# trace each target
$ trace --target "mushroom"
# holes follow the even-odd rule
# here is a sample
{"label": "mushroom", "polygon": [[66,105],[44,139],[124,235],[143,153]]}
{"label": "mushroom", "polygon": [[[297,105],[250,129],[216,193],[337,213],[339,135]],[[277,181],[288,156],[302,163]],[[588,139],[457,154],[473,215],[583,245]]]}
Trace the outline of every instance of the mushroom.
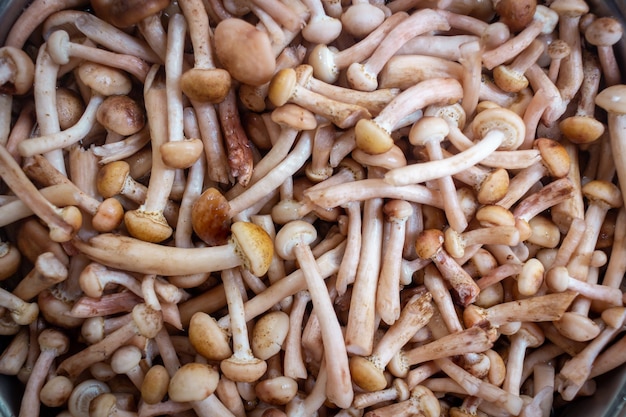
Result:
{"label": "mushroom", "polygon": [[399,121],[406,116],[424,108],[429,105],[440,103],[454,103],[462,97],[462,89],[459,82],[450,78],[436,78],[423,81],[405,90],[389,102],[381,112],[373,119],[364,119],[357,122],[355,128],[356,146],[367,153],[376,154],[388,151],[393,145],[391,134],[395,129]]}
{"label": "mushroom", "polygon": [[336,317],[323,279],[308,245],[316,238],[317,232],[313,226],[303,221],[292,221],[284,226],[276,235],[276,251],[285,259],[297,259],[302,268],[316,313],[319,319],[324,347],[324,357],[326,361],[326,371],[328,375],[328,383],[326,387],[326,394],[333,403],[343,408],[347,407],[351,404],[353,397],[353,392],[349,377],[347,353],[344,343],[344,339]]}
{"label": "mushroom", "polygon": [[85,349],[67,358],[60,363],[57,371],[60,374],[66,374],[71,378],[75,378],[84,370],[92,364],[109,357],[121,346],[131,338],[136,335],[140,335],[150,338],[154,337],[163,324],[163,319],[160,312],[155,311],[151,309],[144,304],[137,304],[132,311],[132,318],[129,322],[105,337],[101,341],[91,345]]}
{"label": "mushroom", "polygon": [[277,72],[271,80],[268,92],[268,99],[276,106],[281,106],[288,103],[294,103],[327,119],[341,128],[348,128],[354,126],[358,120],[371,117],[369,111],[365,108],[361,106],[332,99],[310,90],[298,82],[296,70],[288,67]]}
{"label": "mushroom", "polygon": [[69,347],[69,338],[58,330],[50,329],[45,329],[38,335],[38,340],[41,351],[33,367],[26,386],[22,400],[20,410],[20,415],[29,416],[38,415],[40,406],[39,395],[48,373],[55,359],[68,351]]}
{"label": "mushroom", "polygon": [[[626,97],[626,86],[618,84],[604,89],[596,96],[596,104],[606,110],[608,115],[608,128],[612,152],[619,181],[621,187],[625,180],[626,176],[626,166],[623,162],[622,156],[624,151],[621,139],[621,128],[622,124],[626,119],[622,116],[624,112],[624,97]],[[626,195],[623,190],[622,194],[623,198]]]}
{"label": "mushroom", "polygon": [[395,415],[412,414],[422,415],[426,417],[434,417],[440,415],[441,409],[439,402],[433,392],[424,386],[420,385],[412,388],[408,399],[389,405],[384,406],[368,412],[363,416],[370,417],[390,417]]}
{"label": "mushroom", "polygon": [[204,4],[200,1],[194,0],[180,1],[180,6],[189,26],[189,30],[194,52],[194,68],[185,71],[180,80],[180,87],[183,93],[192,100],[199,101],[208,101],[212,103],[219,103],[226,97],[231,85],[231,77],[228,71],[216,67],[213,57],[213,48],[211,44],[213,40],[208,18]]}
{"label": "mushroom", "polygon": [[523,73],[533,64],[534,64],[543,52],[545,47],[543,43],[535,39],[528,47],[518,54],[510,65],[503,64],[499,65],[493,69],[493,77],[496,84],[503,90],[509,92],[519,92],[528,86],[528,81]]}
{"label": "mushroom", "polygon": [[413,209],[410,203],[400,200],[392,200],[384,205],[383,209],[390,229],[386,243],[383,248],[383,256],[376,295],[376,309],[378,314],[385,323],[392,325],[398,318],[400,314],[400,297],[399,293],[401,274],[401,257],[395,255],[401,252],[404,244],[406,223],[407,219],[411,216]]}
{"label": "mushroom", "polygon": [[111,391],[109,386],[105,382],[97,380],[93,378],[89,378],[82,381],[75,386],[67,401],[67,407],[69,412],[72,416],[89,417],[90,413],[90,404],[95,398],[104,393],[108,393]]}
{"label": "mushroom", "polygon": [[620,290],[604,285],[588,283],[571,276],[568,272],[567,268],[563,266],[550,268],[546,273],[545,279],[547,285],[550,290],[555,292],[570,291],[574,291],[589,299],[601,301],[611,306],[621,306],[622,302],[622,294]]}
{"label": "mushroom", "polygon": [[48,52],[55,63],[59,65],[69,64],[70,58],[79,58],[91,62],[123,70],[131,74],[144,83],[149,70],[149,64],[141,59],[131,55],[120,54],[70,41],[68,32],[61,30],[57,30],[49,35],[47,46]]}
{"label": "mushroom", "polygon": [[399,12],[393,14],[387,18],[375,29],[368,34],[364,39],[348,48],[338,52],[333,50],[326,45],[320,44],[314,47],[311,52],[308,59],[308,64],[313,67],[313,74],[315,78],[328,83],[333,83],[337,81],[340,71],[346,68],[354,62],[360,62],[366,59],[371,55],[388,33],[394,29],[396,25],[409,16],[404,12]]}
{"label": "mushroom", "polygon": [[230,18],[219,22],[215,29],[214,36],[215,51],[219,60],[231,77],[245,84],[256,86],[268,82],[273,76],[276,64],[268,35],[242,19]]}
{"label": "mushroom", "polygon": [[524,359],[527,348],[533,348],[541,346],[544,342],[545,338],[539,326],[533,323],[522,323],[520,329],[514,334],[509,337],[511,341],[507,363],[506,376],[502,386],[503,389],[515,395],[519,395],[522,381],[521,379]]}
{"label": "mushroom", "polygon": [[585,39],[588,43],[597,47],[597,52],[607,88],[608,87],[621,83],[620,71],[613,50],[613,46],[622,39],[623,31],[622,24],[614,18],[610,17],[599,17],[586,27],[584,33]]}
{"label": "mushroom", "polygon": [[233,341],[233,355],[228,358],[223,359],[220,363],[220,368],[223,374],[228,378],[237,382],[253,382],[258,380],[267,370],[267,363],[262,359],[256,358],[250,347],[243,305],[243,300],[239,288],[238,280],[241,280],[241,275],[236,271],[232,269],[222,270],[222,279],[227,301],[230,320],[230,324]]}
{"label": "mushroom", "polygon": [[[101,234],[92,238],[88,242],[74,241],[74,245],[82,252],[94,260],[108,266],[129,271],[169,276],[173,275],[188,274],[210,271],[217,271],[242,265],[247,266],[256,276],[262,276],[266,272],[271,260],[272,251],[271,242],[265,231],[252,223],[236,222],[231,226],[232,236],[228,243],[220,246],[205,248],[177,248],[154,244],[127,237],[108,234]],[[153,254],[148,259],[145,255],[149,253]],[[182,264],[187,266],[181,269]]]}
{"label": "mushroom", "polygon": [[306,0],[302,3],[310,10],[310,17],[300,32],[305,40],[314,44],[327,44],[331,43],[339,36],[342,31],[343,25],[343,19],[344,13],[341,20],[335,17],[327,15],[321,0]]}
{"label": "mushroom", "polygon": [[500,108],[495,108],[480,112],[474,119],[471,126],[475,137],[482,138],[471,147],[451,157],[442,160],[411,164],[404,167],[392,169],[385,174],[385,182],[396,185],[404,185],[422,182],[438,178],[444,175],[453,175],[483,160],[490,153],[498,149],[515,149],[523,142],[525,127],[521,118],[511,111]]}
{"label": "mushroom", "polygon": [[377,78],[379,73],[385,64],[394,53],[408,40],[423,33],[435,30],[448,30],[450,26],[444,17],[433,10],[427,9],[422,9],[413,13],[407,18],[398,23],[384,38],[376,48],[364,64],[356,62],[353,62],[348,68],[346,74],[348,82],[353,88],[363,91],[372,91],[376,89],[378,85]]}
{"label": "mushroom", "polygon": [[425,292],[411,298],[402,310],[398,319],[385,333],[369,356],[365,357],[355,355],[350,358],[350,371],[354,382],[361,388],[370,392],[381,390],[386,387],[388,382],[383,372],[391,360],[418,330],[426,325],[432,316],[434,310],[429,293]]}
{"label": "mushroom", "polygon": [[0,47],[0,90],[3,94],[18,95],[22,95],[26,93],[32,88],[35,70],[35,66],[32,60],[23,50],[9,46]]}
{"label": "mushroom", "polygon": [[169,4],[167,0],[144,1],[135,1],[131,2],[116,0],[94,0],[91,4],[96,14],[104,20],[118,27],[123,28],[129,27],[135,25],[145,18],[152,15],[157,14],[166,8]]}

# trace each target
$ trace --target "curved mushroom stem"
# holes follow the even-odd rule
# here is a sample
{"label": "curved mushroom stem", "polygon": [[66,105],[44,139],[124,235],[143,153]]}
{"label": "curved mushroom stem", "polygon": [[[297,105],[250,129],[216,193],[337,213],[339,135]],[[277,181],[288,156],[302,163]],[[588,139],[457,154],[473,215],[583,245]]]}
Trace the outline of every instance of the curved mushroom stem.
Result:
{"label": "curved mushroom stem", "polygon": [[348,358],[343,335],[336,316],[325,284],[309,245],[316,237],[316,229],[311,225],[302,221],[293,221],[284,226],[276,235],[276,250],[285,259],[297,259],[302,268],[316,313],[319,319],[324,347],[325,368],[328,375],[328,383],[326,387],[326,393],[329,399],[339,407],[346,408],[350,406],[354,395],[349,377]]}

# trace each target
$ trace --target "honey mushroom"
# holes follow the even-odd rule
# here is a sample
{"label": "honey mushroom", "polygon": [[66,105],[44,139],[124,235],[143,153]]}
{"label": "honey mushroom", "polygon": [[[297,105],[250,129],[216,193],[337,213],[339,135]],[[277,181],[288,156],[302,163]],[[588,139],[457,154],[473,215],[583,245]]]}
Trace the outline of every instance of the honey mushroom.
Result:
{"label": "honey mushroom", "polygon": [[[417,186],[416,182],[409,185],[395,185],[391,186],[379,178],[375,178],[379,174],[371,175],[369,179],[351,184],[341,184],[340,188],[335,182],[327,188],[315,188],[305,198],[312,201],[303,203],[308,211],[314,203],[334,204],[333,202],[340,201],[333,194],[349,188],[356,189],[344,194],[341,198],[345,200],[341,204],[345,205],[352,204],[353,211],[360,211],[358,201],[368,200],[372,198],[388,197],[405,199],[408,201],[412,201],[416,200],[420,203],[426,205],[432,204],[426,212],[434,207],[437,211],[445,207],[445,201],[439,191],[434,191],[430,190],[427,192],[427,187]],[[516,217],[517,228],[513,227],[518,234],[521,232],[527,233],[528,227],[524,228],[524,222],[528,222],[532,228],[543,223],[542,222],[545,218],[542,212],[547,209],[553,206],[554,202],[569,198],[575,194],[572,192],[573,188],[570,180],[554,180],[540,191],[533,193],[539,185],[535,185],[529,197],[520,201],[520,197],[512,199],[509,206],[513,211],[514,221]],[[515,413],[521,411],[522,404],[512,396],[502,394],[502,392],[487,385],[473,380],[477,385],[471,387],[467,382],[464,375],[459,369],[455,368],[449,359],[436,359],[436,363],[458,383],[459,387],[449,386],[450,393],[458,392],[464,395],[470,394],[467,400],[467,407],[472,408],[472,402],[471,396],[476,395],[480,396],[477,402],[484,404],[485,410],[488,410],[491,406],[494,410],[498,407],[506,409],[511,413]],[[250,280],[259,277],[247,276],[247,281],[246,285],[255,292],[259,292],[259,294],[253,297],[250,301],[245,303],[241,309],[246,317],[246,319],[261,314],[269,309],[285,297],[289,293],[293,294],[293,288],[304,288],[305,279],[302,270],[297,270],[293,277],[290,275],[284,278],[285,282],[278,281],[270,286],[266,286],[258,281],[252,281]],[[127,253],[116,252],[111,248],[107,248],[98,253],[94,252],[95,247],[91,247],[91,243],[96,244],[101,237],[101,243],[106,242],[111,238],[120,239],[116,242],[112,239],[109,241],[114,245],[118,244],[122,241],[126,243],[132,243],[131,251],[136,242],[132,239],[104,234],[90,239],[88,244],[81,240],[82,238],[89,239],[89,231],[82,229],[80,239],[74,239],[71,244],[67,246],[69,249],[90,252],[96,257],[100,257],[110,259],[112,252],[114,257],[121,259],[120,264],[113,265],[125,270],[131,270],[135,268],[143,270],[150,267],[145,264],[156,262],[151,256],[143,262],[137,261],[142,259],[141,255],[131,261]],[[532,296],[529,294],[525,296],[531,296],[532,303],[524,300],[520,300],[522,308],[520,313],[530,320],[546,320],[548,321],[557,320],[563,309],[566,299],[549,298],[549,300],[543,299],[539,296]],[[499,248],[489,244],[488,249],[493,251],[500,260],[507,253],[514,257],[518,257],[525,260],[525,262],[520,261],[520,266],[522,265],[531,267],[536,263],[534,258],[526,259],[530,252],[531,257],[536,249],[532,246],[538,244],[534,241],[528,240],[529,244],[515,245],[516,239],[505,242],[509,245],[503,245]],[[566,367],[561,377],[563,382],[559,389],[567,396],[572,397],[575,395],[574,391],[582,393],[584,389],[581,384],[585,385],[590,374],[587,368],[588,364],[584,361],[590,360],[595,354],[591,349],[579,358],[581,362],[575,361],[575,365],[585,362],[585,376],[572,376]],[[312,411],[323,406],[323,404],[328,394],[324,388],[325,382],[330,376],[331,369],[322,364],[322,369],[317,378],[317,383],[321,386],[316,389],[304,400],[306,404],[303,409]],[[413,397],[411,397],[411,404],[404,401],[403,396],[399,390],[394,394],[390,392],[384,395],[395,396],[403,403],[390,407],[383,407],[377,412],[381,415],[388,415],[400,412],[410,412],[407,410],[415,410],[415,412],[425,412],[413,403]],[[176,264],[182,260],[184,264],[195,264],[195,266],[190,266],[190,271],[194,271],[198,273],[207,274],[206,269],[206,265],[198,266],[195,259],[191,260],[185,257],[180,260],[177,254],[173,260],[168,261],[172,263],[171,270],[163,269],[159,269],[159,273],[162,272],[166,275],[175,270],[177,276],[180,272],[180,266]],[[218,251],[208,252],[203,249],[214,249],[212,248],[193,248],[189,247],[185,248],[185,252],[189,251],[189,255],[193,257],[220,257],[230,259],[231,249],[222,248]],[[265,210],[273,204],[270,192],[270,197],[261,198],[250,205],[244,204],[238,207],[248,206],[241,210],[234,210],[228,215],[236,214],[244,218],[248,217],[252,213],[261,210],[260,205],[265,203],[266,201],[270,201],[269,205],[264,208]],[[321,256],[316,263],[323,270],[322,275],[324,277],[335,273],[338,268],[339,264],[336,259],[341,250],[337,250],[333,255],[328,254],[329,258],[333,257],[335,258],[333,262],[326,263],[326,257],[323,262]],[[267,414],[288,412],[287,414],[294,412],[298,407],[293,408],[291,407],[299,403],[299,399],[294,399],[291,403],[284,408],[269,408],[266,410],[266,405],[260,405],[254,413],[262,413],[265,409]],[[560,75],[561,79],[559,85],[566,101],[568,100],[567,96],[569,90],[575,88],[575,77],[567,76],[567,70]],[[623,322],[619,317],[615,318],[611,318],[608,313],[603,316],[603,320],[610,324],[611,329],[604,334],[603,337],[610,337],[607,335],[614,334],[621,329]],[[529,311],[534,308],[538,310],[544,307],[543,302],[553,302],[556,300],[559,305],[558,311],[548,312],[545,316],[539,317]],[[571,259],[569,261],[564,258],[570,258],[575,259],[583,254],[584,251],[576,251],[571,248],[564,247],[561,253],[561,258],[557,261],[561,264],[573,263]],[[597,276],[599,267],[603,261],[599,258],[589,263],[589,285],[596,285],[592,288],[602,287],[593,283],[594,278],[591,276]],[[162,257],[162,259],[170,255],[169,249],[177,249],[175,248],[162,247],[166,245],[148,245],[144,247],[156,251],[156,257]],[[505,312],[505,318],[499,318],[491,316],[492,324],[496,323],[495,327],[499,328],[504,334],[505,328],[513,319],[511,316],[506,316]],[[283,174],[290,180],[296,175],[296,172],[304,165],[304,161],[302,164],[294,163],[293,168],[286,172],[280,175],[275,174],[275,181],[278,182],[278,177],[284,178]],[[526,407],[525,413],[531,412],[532,407],[536,406],[536,403],[543,400],[545,392],[538,389],[535,393],[535,398]],[[527,71],[533,89],[536,91],[537,79],[538,77],[533,68],[539,68],[536,63],[532,68]],[[354,157],[361,165],[379,164],[373,159],[368,159],[360,157],[356,151]],[[218,271],[240,265],[233,260],[231,265],[224,267],[215,265],[208,268],[213,271]],[[620,304],[621,300],[617,297],[618,291],[610,291],[611,295],[611,303],[615,303]],[[421,262],[415,262],[416,268],[421,269],[428,262],[432,262],[428,259],[417,259]],[[472,247],[467,247],[467,241],[466,245],[463,249],[469,254],[461,254],[469,257],[478,245],[471,245]],[[593,96],[593,85],[589,94],[584,93],[576,87],[577,91],[581,91],[581,97],[587,100]],[[225,306],[226,301],[223,295],[216,298],[216,304],[222,303],[221,307]],[[218,403],[214,403],[214,407],[217,407],[215,412],[226,412],[223,405],[221,407]],[[106,395],[102,395],[102,402],[111,404],[111,397]],[[396,166],[384,165],[385,169],[389,169],[391,173],[400,168]],[[242,393],[238,394],[247,398],[250,394],[244,391],[245,387],[242,385],[240,391]],[[537,166],[533,166],[533,170],[537,169],[534,175],[542,175],[538,172],[544,173],[543,168],[541,169]],[[300,155],[305,161],[311,156],[311,152],[315,152],[315,147],[313,146],[311,151],[305,156]],[[408,287],[400,295],[409,295],[413,289]],[[599,339],[596,346],[594,344],[594,350],[600,349],[603,342]],[[552,285],[551,288],[554,291],[563,289],[561,285]],[[172,303],[175,308],[178,300],[172,298],[166,303]],[[339,412],[342,415],[350,411],[348,405],[344,405],[346,409]],[[609,176],[610,170],[608,167],[600,176]],[[497,232],[501,226],[491,226],[491,232]],[[415,381],[419,372],[415,371],[410,380]],[[424,336],[423,335],[416,335],[414,339],[416,343]],[[417,182],[427,182],[440,177],[434,178],[427,178]],[[425,165],[420,168],[429,171],[432,165]],[[329,220],[325,219],[317,225],[321,225],[324,221],[335,222],[335,219],[329,218]],[[518,189],[516,186],[515,192],[521,192],[520,196],[526,193],[521,191],[523,187]],[[567,298],[571,303],[571,293],[566,290]],[[183,411],[174,407],[169,409],[172,410],[165,413],[174,413],[174,410]],[[448,14],[441,13],[449,21],[452,19]],[[315,221],[313,215],[308,215],[307,219]],[[576,240],[576,233],[572,232],[571,239]],[[474,309],[473,305],[466,307],[466,311]],[[398,142],[398,145],[405,146],[404,140]],[[452,155],[447,155],[443,160],[455,157]],[[473,138],[480,137],[480,135],[468,134]],[[518,280],[526,275],[521,271]],[[332,291],[334,285],[331,280],[329,284]],[[433,221],[427,217],[425,222],[430,223]],[[570,348],[571,356],[577,355]],[[284,262],[287,266],[291,267],[291,262]],[[460,384],[464,387],[465,391],[460,391]],[[370,411],[370,415],[376,415],[376,411]],[[181,353],[181,355],[191,355],[194,353]],[[334,306],[328,309],[333,314]],[[406,131],[402,131],[402,133],[398,132],[398,138]],[[172,18],[173,23],[176,19],[168,15],[167,18]],[[166,68],[166,74],[173,72]],[[445,218],[440,225],[446,225]],[[346,283],[346,291],[348,287],[352,282]],[[311,374],[310,383],[315,379]],[[211,395],[212,402],[216,397],[215,395]],[[340,40],[339,45],[343,45],[344,40]],[[349,201],[356,196],[357,201]],[[470,233],[477,229],[472,228],[469,232],[464,233]],[[422,393],[418,388],[414,393]],[[216,287],[223,292],[222,286]],[[162,305],[166,304],[165,300],[161,300]],[[359,187],[366,188],[365,190],[358,190]],[[593,228],[593,234],[599,229]],[[111,382],[111,389],[114,389],[114,384]],[[538,183],[538,179],[532,182],[533,184]],[[590,169],[586,172],[592,173],[594,171]],[[77,306],[85,306],[86,304],[77,304]],[[168,354],[164,349],[162,355]],[[432,225],[426,226],[425,229],[429,229]],[[228,243],[221,246],[232,246]],[[208,11],[208,15],[216,12]],[[505,16],[506,12],[498,12]],[[163,336],[155,336],[155,340]],[[415,388],[416,384],[412,384],[411,388]],[[576,32],[579,39],[580,39],[580,33]],[[261,268],[262,275],[266,272]],[[601,178],[604,180],[610,180],[610,178]],[[215,291],[210,291],[205,294],[210,294]],[[550,296],[555,296],[560,294],[550,294]],[[181,307],[187,303],[184,301],[181,305]],[[320,313],[315,308],[316,315]],[[224,323],[228,320],[223,320],[219,323]],[[476,391],[475,386],[481,386]],[[532,233],[539,233],[537,229],[532,229],[537,231]],[[98,390],[105,390],[101,386]],[[477,241],[472,241],[472,243],[480,243]],[[545,97],[550,97],[550,92]],[[577,150],[577,146],[571,148]],[[383,169],[377,172],[385,172]],[[488,228],[483,226],[486,232]],[[612,263],[616,266],[616,260]],[[161,268],[158,264],[155,268]],[[513,321],[519,321],[518,317]],[[459,149],[460,153],[465,150]],[[472,148],[478,145],[471,145]],[[514,169],[508,166],[505,168]],[[320,254],[323,248],[320,247]],[[202,249],[202,252],[195,249]],[[290,281],[296,284],[289,284]],[[541,102],[537,107],[541,107]],[[259,191],[263,187],[258,187]],[[72,256],[76,253],[72,251]],[[287,289],[290,285],[292,289]],[[563,303],[558,303],[559,299]],[[313,319],[309,321],[313,324]],[[93,403],[98,403],[94,399]],[[170,29],[175,27],[173,24]],[[170,124],[169,129],[173,128]],[[532,133],[533,138],[536,134]],[[549,333],[542,327],[547,334]],[[162,331],[158,334],[163,335]],[[582,350],[579,346],[578,351]],[[209,187],[214,184],[208,184]],[[550,334],[551,337],[557,337]],[[573,368],[574,364],[569,366]],[[399,146],[397,149],[402,150]],[[268,192],[265,188],[263,191]],[[592,207],[595,203],[590,204]],[[310,343],[308,340],[305,344]],[[565,64],[564,60],[561,64]],[[374,168],[370,169],[374,172]],[[167,253],[164,249],[168,249]],[[495,301],[501,303],[503,301]],[[427,342],[424,346],[428,346]],[[563,18],[564,22],[567,19]],[[321,156],[316,154],[316,157]],[[499,162],[505,165],[506,163]],[[299,167],[294,167],[299,164]],[[264,181],[264,178],[259,179]],[[182,255],[183,252],[178,252]],[[213,270],[213,267],[218,268]],[[197,267],[197,270],[192,269]],[[530,275],[533,275],[532,270]],[[181,346],[181,351],[184,350]],[[252,207],[257,205],[259,207]],[[569,244],[570,242],[563,242]],[[190,306],[193,304],[186,304]],[[471,330],[475,332],[478,330]],[[428,173],[427,176],[432,174]],[[199,300],[203,299],[198,297]],[[538,117],[537,115],[532,117]],[[586,239],[593,240],[591,238]],[[223,361],[223,359],[218,360]]]}

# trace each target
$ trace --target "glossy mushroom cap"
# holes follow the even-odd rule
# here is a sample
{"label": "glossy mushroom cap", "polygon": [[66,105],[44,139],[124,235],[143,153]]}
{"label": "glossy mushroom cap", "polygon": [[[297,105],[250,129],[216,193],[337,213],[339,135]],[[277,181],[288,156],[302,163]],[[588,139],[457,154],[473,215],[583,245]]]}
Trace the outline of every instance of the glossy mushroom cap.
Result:
{"label": "glossy mushroom cap", "polygon": [[145,116],[143,108],[134,100],[126,95],[114,95],[106,98],[99,107],[96,114],[97,121],[107,129],[123,136],[127,136],[132,135],[140,131],[145,126]]}
{"label": "glossy mushroom cap", "polygon": [[137,24],[145,18],[158,13],[170,5],[170,0],[93,0],[91,4],[96,15],[107,22],[121,28],[129,27]]}
{"label": "glossy mushroom cap", "polygon": [[537,2],[536,0],[498,0],[493,2],[496,13],[500,16],[500,21],[506,24],[509,28],[511,32],[518,32],[522,30],[532,22],[534,14],[536,10]]}
{"label": "glossy mushroom cap", "polygon": [[485,137],[490,130],[496,130],[505,133],[505,138],[498,149],[501,150],[515,150],[522,144],[525,134],[525,125],[521,117],[512,111],[502,108],[489,108],[477,114],[472,123],[472,130],[476,139]]}
{"label": "glossy mushroom cap", "polygon": [[294,251],[294,247],[299,244],[310,245],[317,237],[317,231],[314,226],[307,222],[300,220],[295,220],[288,223],[281,228],[276,235],[275,240],[276,251],[284,260],[295,260],[296,256]]}
{"label": "glossy mushroom cap", "polygon": [[183,93],[190,99],[195,101],[204,102],[219,103],[223,101],[230,90],[231,86],[231,77],[228,71],[220,68],[209,69],[193,68],[182,74],[180,82]]}
{"label": "glossy mushroom cap", "polygon": [[169,384],[168,393],[171,400],[180,402],[197,401],[201,401],[211,395],[215,390],[219,381],[219,374],[212,366],[195,362],[191,362],[180,367],[172,377]]}
{"label": "glossy mushroom cap", "polygon": [[121,71],[102,65],[91,62],[85,62],[78,67],[76,73],[82,82],[96,92],[105,96],[118,95],[126,95],[132,90],[132,83],[129,77]]}
{"label": "glossy mushroom cap", "polygon": [[212,187],[206,189],[196,200],[192,205],[191,220],[193,229],[200,239],[201,239],[210,246],[214,246],[221,245],[226,243],[230,234],[230,222],[229,211],[230,207],[226,199],[219,190]]}
{"label": "glossy mushroom cap", "polygon": [[604,109],[608,112],[612,112],[618,114],[626,114],[626,85],[619,84],[604,89],[598,93],[595,100],[596,104]]}

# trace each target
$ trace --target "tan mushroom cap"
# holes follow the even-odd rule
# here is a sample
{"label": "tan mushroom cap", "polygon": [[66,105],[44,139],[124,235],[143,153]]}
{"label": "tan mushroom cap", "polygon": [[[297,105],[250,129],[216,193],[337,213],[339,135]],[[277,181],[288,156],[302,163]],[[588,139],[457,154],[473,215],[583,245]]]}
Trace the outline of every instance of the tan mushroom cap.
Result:
{"label": "tan mushroom cap", "polygon": [[437,253],[442,247],[444,243],[444,234],[441,230],[435,229],[426,229],[417,236],[415,243],[416,254],[423,259],[428,259],[437,254]]}
{"label": "tan mushroom cap", "polygon": [[272,104],[278,107],[285,105],[290,100],[297,83],[297,78],[295,70],[292,68],[284,68],[277,72],[271,79],[268,91],[268,97]]}
{"label": "tan mushroom cap", "polygon": [[536,10],[537,2],[536,0],[500,0],[494,2],[495,11],[500,17],[500,21],[506,24],[509,28],[511,32],[518,32],[522,30],[532,22]]}
{"label": "tan mushroom cap", "polygon": [[388,151],[392,148],[394,141],[389,132],[383,128],[373,119],[360,119],[355,126],[356,146],[364,152],[375,155],[384,153]]}
{"label": "tan mushroom cap", "polygon": [[279,125],[291,127],[298,130],[313,130],[317,125],[317,120],[312,112],[300,106],[291,103],[287,103],[273,110],[271,114],[271,120]]}
{"label": "tan mushroom cap", "polygon": [[259,277],[264,275],[267,271],[272,261],[274,250],[274,246],[272,240],[265,230],[252,222],[234,222],[231,227],[232,239],[236,246],[236,251],[242,259],[243,265],[255,275]]}
{"label": "tan mushroom cap", "polygon": [[204,145],[201,139],[197,138],[192,138],[179,141],[169,141],[161,145],[160,149],[161,157],[165,165],[174,169],[185,169],[191,167],[201,156],[204,149]]}
{"label": "tan mushroom cap", "polygon": [[622,206],[623,202],[620,190],[617,186],[610,182],[601,180],[593,180],[583,185],[582,190],[583,194],[590,200],[595,201],[600,201],[612,208],[618,208]]}
{"label": "tan mushroom cap", "polygon": [[559,127],[562,133],[572,142],[578,144],[587,144],[593,142],[601,137],[605,130],[604,124],[595,118],[586,116],[572,116],[563,120],[559,123]]}
{"label": "tan mushroom cap", "polygon": [[588,26],[585,32],[585,39],[591,44],[595,46],[612,46],[621,40],[623,33],[623,28],[621,23],[613,17],[599,17]]}
{"label": "tan mushroom cap", "polygon": [[223,66],[233,78],[245,84],[256,86],[264,84],[270,81],[275,71],[276,62],[268,35],[251,24],[241,19],[235,18],[221,20],[215,28],[214,37],[215,51],[218,58]]}
{"label": "tan mushroom cap", "polygon": [[611,86],[600,91],[596,97],[595,102],[596,104],[604,109],[608,112],[619,114],[626,114],[626,85],[619,84]]}
{"label": "tan mushroom cap", "polygon": [[223,329],[219,327],[215,319],[206,313],[202,312],[197,312],[192,315],[189,326],[189,339],[190,343],[199,354],[208,359],[218,361],[226,359],[232,355],[232,351],[229,344],[227,335]]}
{"label": "tan mushroom cap", "polygon": [[252,331],[251,348],[255,356],[262,360],[266,360],[278,353],[279,353],[286,338],[289,328],[289,317],[284,311],[272,311],[264,315],[257,320]]}
{"label": "tan mushroom cap", "polygon": [[141,397],[144,402],[148,404],[156,404],[162,401],[167,393],[170,377],[165,366],[158,364],[154,364],[146,373],[140,390],[141,392]]}
{"label": "tan mushroom cap", "polygon": [[118,95],[126,95],[132,90],[132,83],[129,76],[119,70],[99,64],[91,62],[85,62],[80,65],[76,71],[77,75],[83,83],[96,92],[105,96]]}
{"label": "tan mushroom cap", "polygon": [[352,356],[349,361],[350,372],[353,380],[361,389],[371,392],[381,390],[386,387],[388,382],[380,364],[376,364],[371,357]]}
{"label": "tan mushroom cap", "polygon": [[542,161],[552,176],[558,178],[562,178],[568,174],[570,167],[570,158],[565,147],[558,142],[547,138],[540,138],[534,141],[534,146],[541,152]]}
{"label": "tan mushroom cap", "polygon": [[124,161],[115,161],[101,167],[97,175],[97,188],[99,193],[105,198],[109,198],[119,194],[123,189],[130,171],[130,167],[128,163]]}
{"label": "tan mushroom cap", "polygon": [[56,102],[60,128],[63,130],[70,128],[78,122],[83,114],[85,109],[85,105],[79,94],[73,90],[63,87],[59,87],[57,90],[57,98]]}
{"label": "tan mushroom cap", "polygon": [[201,401],[211,395],[215,390],[219,381],[219,373],[211,365],[194,362],[190,362],[181,366],[171,378],[168,389],[168,393],[171,400],[180,402],[197,401]]}
{"label": "tan mushroom cap", "polygon": [[276,252],[285,260],[295,260],[296,256],[294,252],[294,249],[297,244],[301,244],[310,245],[317,237],[317,231],[314,226],[307,222],[302,220],[293,220],[288,223],[277,232],[275,239]]}
{"label": "tan mushroom cap", "polygon": [[140,210],[129,210],[124,215],[124,223],[130,235],[138,239],[148,242],[156,243],[161,242],[167,239],[172,235],[173,231],[172,227],[168,224],[162,211],[154,212],[149,212],[143,211],[140,206]]}

